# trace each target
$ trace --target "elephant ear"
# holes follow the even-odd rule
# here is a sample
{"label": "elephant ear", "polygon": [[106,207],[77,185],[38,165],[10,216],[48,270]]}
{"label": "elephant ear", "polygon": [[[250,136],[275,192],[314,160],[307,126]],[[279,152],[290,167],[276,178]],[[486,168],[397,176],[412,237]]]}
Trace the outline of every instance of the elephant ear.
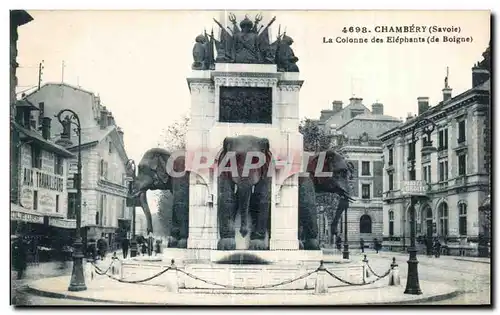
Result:
{"label": "elephant ear", "polygon": [[147,160],[147,165],[158,177],[163,183],[167,183],[169,178],[168,174],[167,165],[168,159],[170,158],[170,154],[169,153],[165,151],[166,152],[154,152],[151,157],[151,158]]}

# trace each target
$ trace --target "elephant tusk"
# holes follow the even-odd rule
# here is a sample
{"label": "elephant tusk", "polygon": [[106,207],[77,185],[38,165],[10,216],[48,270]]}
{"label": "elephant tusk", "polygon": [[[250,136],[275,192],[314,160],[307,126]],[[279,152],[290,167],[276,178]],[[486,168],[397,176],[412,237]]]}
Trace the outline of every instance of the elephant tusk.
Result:
{"label": "elephant tusk", "polygon": [[236,184],[234,187],[234,194],[236,194],[238,189],[238,187]]}
{"label": "elephant tusk", "polygon": [[255,189],[255,185],[253,185],[252,188],[252,194],[253,194]]}

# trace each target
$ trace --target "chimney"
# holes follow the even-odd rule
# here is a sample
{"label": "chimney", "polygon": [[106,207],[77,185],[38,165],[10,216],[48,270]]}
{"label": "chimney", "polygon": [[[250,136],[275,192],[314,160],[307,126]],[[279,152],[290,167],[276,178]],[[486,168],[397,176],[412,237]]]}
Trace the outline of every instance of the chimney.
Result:
{"label": "chimney", "polygon": [[451,99],[452,95],[452,89],[448,87],[449,88],[445,88],[442,90],[443,94],[443,102],[445,102],[450,99]]}
{"label": "chimney", "polygon": [[43,117],[42,122],[42,135],[45,140],[49,140],[51,135],[51,118],[49,117]]}
{"label": "chimney", "polygon": [[382,103],[377,103],[379,102],[372,104],[372,114],[375,115],[384,115],[384,108]]}
{"label": "chimney", "polygon": [[342,101],[339,101],[337,100],[332,102],[332,111],[335,113],[339,112],[343,109],[343,105]]}
{"label": "chimney", "polygon": [[411,112],[408,112],[406,119],[406,121],[408,121],[414,118],[414,117]]}
{"label": "chimney", "polygon": [[321,113],[320,118],[320,122],[324,122],[330,118],[333,114],[333,111],[331,110],[322,110]]}
{"label": "chimney", "polygon": [[39,102],[39,125],[43,125],[44,111],[44,102]]}
{"label": "chimney", "polygon": [[117,131],[122,142],[123,144],[124,142],[124,133],[122,129],[123,128],[117,127]]}
{"label": "chimney", "polygon": [[444,87],[442,91],[443,93],[443,102],[445,102],[450,99],[451,99],[452,94],[452,90],[448,83],[449,72],[449,68],[447,66],[447,74],[444,81]]}
{"label": "chimney", "polygon": [[362,102],[363,98],[352,97],[348,100],[350,101],[350,105],[355,104],[362,104]]}
{"label": "chimney", "polygon": [[114,123],[114,119],[111,112],[108,112],[107,119],[107,126],[112,126]]}
{"label": "chimney", "polygon": [[417,98],[418,104],[418,115],[420,115],[422,114],[429,109],[429,97],[419,97]]}
{"label": "chimney", "polygon": [[101,129],[105,129],[107,126],[107,117],[108,113],[106,108],[107,107],[103,106],[100,113],[100,119],[99,124],[100,122],[100,127]]}
{"label": "chimney", "polygon": [[485,82],[490,78],[490,72],[486,69],[477,67],[473,67],[472,70],[472,86],[473,88],[480,85]]}

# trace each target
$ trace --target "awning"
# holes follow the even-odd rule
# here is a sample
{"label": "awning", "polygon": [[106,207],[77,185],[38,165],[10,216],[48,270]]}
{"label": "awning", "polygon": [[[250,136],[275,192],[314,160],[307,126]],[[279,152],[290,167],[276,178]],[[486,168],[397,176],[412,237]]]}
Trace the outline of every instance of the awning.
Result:
{"label": "awning", "polygon": [[12,203],[11,204],[11,210],[10,208],[11,216],[11,221],[21,221],[31,223],[43,224],[44,222],[44,218],[43,214],[34,213],[32,210],[29,210],[19,205]]}

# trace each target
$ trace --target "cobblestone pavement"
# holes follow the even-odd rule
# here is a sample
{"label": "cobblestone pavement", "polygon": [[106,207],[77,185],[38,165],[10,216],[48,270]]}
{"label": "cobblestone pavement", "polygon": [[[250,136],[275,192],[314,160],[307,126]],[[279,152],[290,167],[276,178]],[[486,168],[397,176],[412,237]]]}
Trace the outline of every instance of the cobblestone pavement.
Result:
{"label": "cobblestone pavement", "polygon": [[[447,304],[490,304],[490,288],[491,284],[490,275],[490,270],[491,266],[488,260],[469,261],[459,260],[455,257],[451,256],[442,256],[438,258],[423,256],[418,256],[419,264],[419,279],[424,280],[442,282],[453,285],[460,289],[464,293],[451,299],[443,301],[421,303],[426,305]],[[370,266],[378,273],[382,273],[388,269],[391,263],[393,257],[395,257],[399,267],[401,278],[405,280],[407,273],[407,264],[408,254],[389,252],[382,252],[378,254],[372,251],[367,251],[366,253]],[[26,273],[26,279],[19,281],[13,281],[14,286],[22,290],[23,285],[28,281],[32,279],[39,279],[42,277],[52,277],[66,274],[70,274],[72,263],[68,262],[66,268],[58,269],[57,263],[46,263],[46,265],[40,266],[36,269],[33,267]],[[13,296],[17,305],[97,305],[91,302],[48,298],[30,295],[22,292]],[[359,250],[355,250],[351,252],[351,260],[361,261],[363,257]],[[324,258],[339,256],[340,254],[334,253]],[[405,288],[401,287],[401,293],[403,294]],[[101,263],[105,265],[107,261]]]}

